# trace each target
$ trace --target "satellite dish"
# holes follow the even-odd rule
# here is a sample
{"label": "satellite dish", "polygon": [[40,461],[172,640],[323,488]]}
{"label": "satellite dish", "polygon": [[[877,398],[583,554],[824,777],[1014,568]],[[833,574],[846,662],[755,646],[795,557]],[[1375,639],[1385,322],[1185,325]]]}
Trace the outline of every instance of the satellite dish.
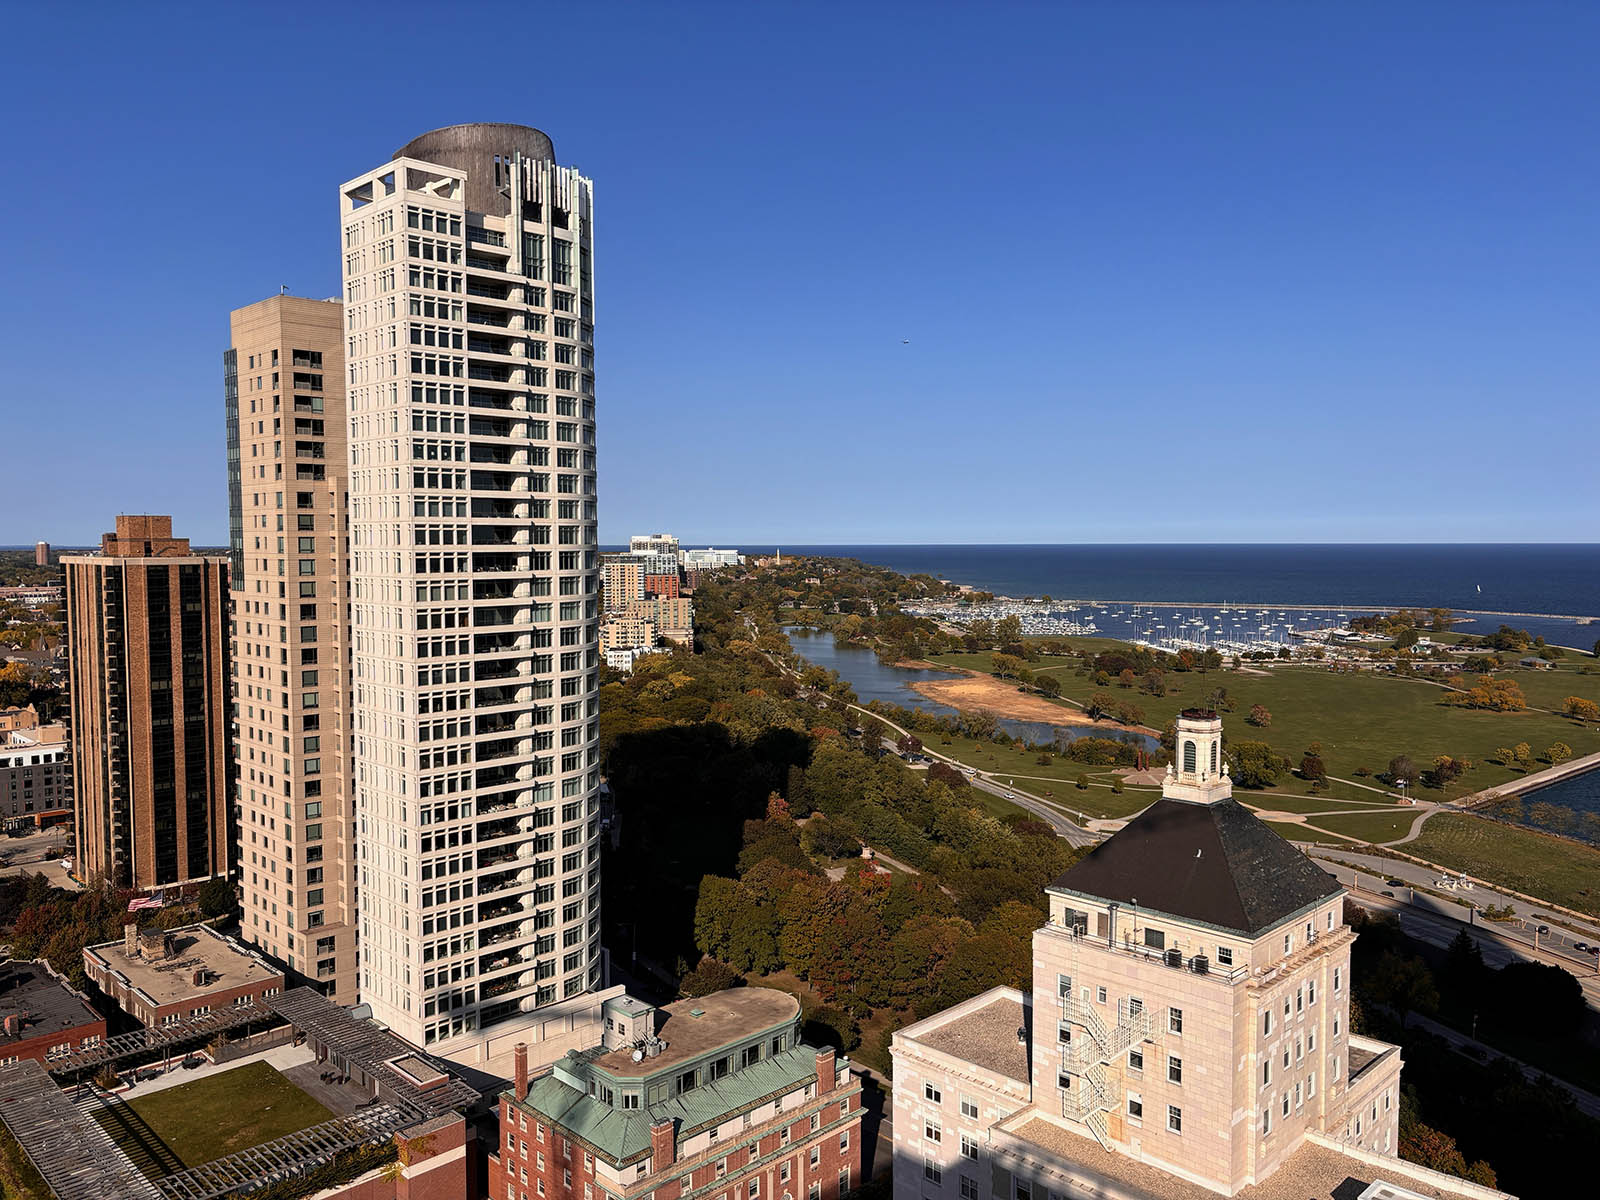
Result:
{"label": "satellite dish", "polygon": [[641,1062],[645,1056],[643,1049],[635,1049],[632,1053],[632,1061],[636,1062]]}

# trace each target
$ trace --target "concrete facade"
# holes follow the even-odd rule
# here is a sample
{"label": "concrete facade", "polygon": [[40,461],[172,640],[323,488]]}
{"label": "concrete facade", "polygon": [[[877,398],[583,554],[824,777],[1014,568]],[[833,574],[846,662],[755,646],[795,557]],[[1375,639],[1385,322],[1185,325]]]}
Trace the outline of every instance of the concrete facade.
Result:
{"label": "concrete facade", "polygon": [[0,819],[41,824],[70,815],[72,808],[71,766],[65,725],[39,726],[31,708],[7,710],[14,715],[9,722],[0,717]]}
{"label": "concrete facade", "polygon": [[239,875],[245,937],[341,1004],[355,1003],[357,978],[355,821],[348,760],[349,698],[347,430],[343,304],[280,294],[230,314],[230,346],[224,357],[225,402],[229,436],[233,674],[237,735],[234,747]]}
{"label": "concrete facade", "polygon": [[67,594],[66,617],[70,645],[71,747],[79,871],[86,877],[99,876],[120,887],[147,889],[228,875],[231,859],[229,642],[226,628],[228,561],[190,554],[187,539],[173,539],[169,516],[118,516],[116,533],[103,536],[101,554],[63,557]]}
{"label": "concrete facade", "polygon": [[360,858],[360,997],[403,1038],[464,1060],[489,1061],[546,1021],[542,1013],[600,987],[597,708],[598,640],[592,184],[575,170],[555,165],[546,135],[517,125],[467,125],[432,132],[340,188],[349,437],[354,782]]}

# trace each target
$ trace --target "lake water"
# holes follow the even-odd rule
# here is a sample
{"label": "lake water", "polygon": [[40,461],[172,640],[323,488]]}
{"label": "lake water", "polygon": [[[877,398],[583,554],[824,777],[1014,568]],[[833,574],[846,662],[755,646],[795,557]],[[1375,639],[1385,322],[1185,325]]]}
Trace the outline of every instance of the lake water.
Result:
{"label": "lake water", "polygon": [[[1541,802],[1565,808],[1580,814],[1600,814],[1600,770],[1591,770],[1521,796],[1526,807]],[[1574,828],[1559,829],[1555,831],[1596,843],[1595,831],[1589,823],[1581,822]],[[1541,823],[1529,818],[1526,823],[1541,828]]]}
{"label": "lake water", "polygon": [[[854,690],[863,706],[874,700],[916,710],[947,716],[959,715],[958,709],[926,698],[912,687],[916,682],[962,678],[959,673],[922,668],[906,668],[886,664],[871,650],[847,644],[839,645],[832,634],[792,626],[784,629],[796,653],[807,661],[837,672]],[[996,724],[1010,736],[1034,744],[1065,743],[1084,737],[1110,738],[1150,749],[1158,748],[1159,742],[1151,736],[1133,731],[1087,726],[1058,725],[1001,718]]]}
{"label": "lake water", "polygon": [[[922,572],[1003,595],[1148,602],[1171,606],[1186,603],[1228,603],[1249,608],[1330,605],[1353,614],[1394,606],[1451,606],[1464,620],[1454,628],[1469,633],[1490,633],[1503,621],[1559,644],[1588,649],[1600,635],[1600,626],[1552,616],[1514,618],[1485,615],[1498,612],[1579,616],[1600,615],[1600,544],[1320,545],[1151,545],[840,545],[783,547],[788,552],[854,558],[907,574]],[[773,547],[748,547],[746,553],[770,554]]]}

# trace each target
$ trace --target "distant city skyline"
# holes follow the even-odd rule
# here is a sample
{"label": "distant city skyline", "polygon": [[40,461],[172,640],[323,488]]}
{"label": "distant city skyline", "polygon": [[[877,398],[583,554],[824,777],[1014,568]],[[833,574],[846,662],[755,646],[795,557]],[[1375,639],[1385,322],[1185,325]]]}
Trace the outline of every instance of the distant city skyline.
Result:
{"label": "distant city skyline", "polygon": [[[1600,479],[1580,457],[1592,429],[1600,155],[1589,134],[1599,92],[1589,61],[1600,9],[1572,5],[1347,7],[1154,4],[985,7],[881,5],[851,11],[849,37],[796,7],[590,5],[562,19],[584,86],[530,89],[514,70],[471,72],[448,89],[404,88],[383,105],[336,103],[362,83],[347,46],[372,63],[402,61],[437,10],[377,23],[357,9],[203,10],[159,26],[139,10],[28,8],[12,14],[15,91],[40,98],[7,147],[18,185],[0,197],[17,279],[0,331],[8,372],[0,544],[94,545],[113,513],[169,513],[198,547],[228,541],[220,362],[228,311],[279,290],[317,298],[341,289],[328,198],[353,163],[382,162],[419,129],[502,118],[553,130],[585,174],[603,180],[603,346],[600,543],[663,527],[698,545],[1211,542],[1510,542],[1591,540]],[[488,7],[475,21],[513,25],[521,9]]]}

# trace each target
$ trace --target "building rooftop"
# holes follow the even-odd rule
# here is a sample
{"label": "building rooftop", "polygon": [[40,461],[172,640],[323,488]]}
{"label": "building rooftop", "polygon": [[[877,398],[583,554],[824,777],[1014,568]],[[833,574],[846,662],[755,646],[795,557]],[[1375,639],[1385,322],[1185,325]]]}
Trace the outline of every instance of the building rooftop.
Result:
{"label": "building rooftop", "polygon": [[[118,973],[158,1008],[211,992],[283,979],[282,972],[269,965],[264,959],[201,923],[164,931],[142,930],[130,949],[129,939],[84,948],[85,964]],[[205,971],[204,982],[196,983],[196,971]],[[163,931],[171,941],[160,938]]]}
{"label": "building rooftop", "polygon": [[699,1129],[716,1124],[771,1097],[801,1086],[815,1075],[817,1066],[816,1050],[802,1044],[660,1102],[637,1109],[618,1109],[577,1089],[553,1072],[532,1080],[525,1104],[619,1164],[650,1151],[650,1127],[661,1120],[673,1120],[680,1140]]}
{"label": "building rooftop", "polygon": [[[1480,1187],[1442,1175],[1399,1160],[1343,1150],[1309,1139],[1264,1181],[1235,1193],[1235,1200],[1355,1200],[1380,1179],[1405,1190],[1399,1193],[1437,1200],[1477,1200],[1499,1194]],[[1049,1154],[1069,1179],[1082,1170],[1085,1183],[1058,1187],[1052,1181],[1050,1190],[1068,1194],[1113,1194],[1141,1200],[1215,1200],[1216,1192],[1130,1158],[1105,1150],[1095,1140],[1075,1134],[1026,1110],[1006,1128],[1006,1137]],[[1086,1182],[1097,1179],[1114,1181],[1115,1189]]]}
{"label": "building rooftop", "polygon": [[790,1024],[800,1016],[799,1001],[791,994],[768,988],[742,986],[703,997],[681,1000],[656,1010],[660,1018],[654,1035],[665,1044],[658,1054],[634,1061],[632,1047],[623,1047],[589,1059],[591,1065],[619,1078],[642,1078],[722,1048],[735,1046],[775,1027]]}
{"label": "building rooftop", "polygon": [[1341,893],[1337,881],[1232,798],[1205,805],[1162,797],[1051,884],[1057,889],[1159,912],[1255,937],[1296,913]]}
{"label": "building rooftop", "polygon": [[[103,1020],[83,995],[73,989],[42,962],[8,960],[0,963],[0,1036],[0,1047],[31,1039],[64,1032]],[[0,1057],[9,1056],[1,1048]]]}
{"label": "building rooftop", "polygon": [[[1026,1084],[1030,1078],[1029,1047],[1031,1043],[1031,1015],[1019,1000],[1002,994],[980,1008],[938,1025],[924,1033],[913,1033],[914,1040],[929,1049],[948,1054],[985,1069]],[[1018,1029],[1030,1030],[1030,1037],[1019,1041]]]}

